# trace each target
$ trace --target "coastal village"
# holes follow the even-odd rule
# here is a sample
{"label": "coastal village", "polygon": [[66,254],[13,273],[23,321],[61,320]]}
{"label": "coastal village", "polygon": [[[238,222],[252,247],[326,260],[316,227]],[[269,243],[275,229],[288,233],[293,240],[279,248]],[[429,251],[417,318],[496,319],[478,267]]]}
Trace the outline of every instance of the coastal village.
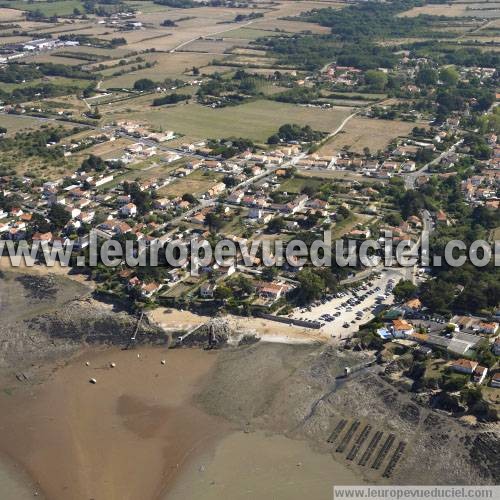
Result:
{"label": "coastal village", "polygon": [[[456,65],[437,73],[430,58],[408,50],[395,51],[396,63],[392,69],[366,70],[333,62],[314,72],[269,73],[265,78],[242,68],[226,80],[195,70],[196,77],[161,84],[138,78],[128,96],[133,99],[153,98],[152,105],[195,99],[202,107],[225,107],[235,98],[229,87],[251,88],[259,81],[286,89],[277,95],[292,99],[295,107],[331,111],[333,105],[320,98],[324,88],[338,92],[380,92],[391,77],[405,81],[393,98],[382,97],[352,110],[334,131],[323,132],[291,123],[282,125],[265,143],[231,136],[215,139],[209,136],[192,142],[172,124],[162,128],[134,118],[104,119],[121,93],[96,86],[78,98],[84,109],[71,106],[61,110],[47,105],[49,99],[6,100],[0,108],[4,116],[42,120],[42,129],[13,136],[5,128],[2,151],[6,153],[22,141],[40,140],[43,154],[75,166],[74,171],[58,177],[57,172],[23,175],[4,167],[1,177],[0,234],[3,240],[40,242],[65,248],[71,242],[75,254],[85,254],[92,232],[102,241],[115,238],[153,245],[172,243],[189,248],[193,241],[228,239],[247,246],[254,240],[280,237],[286,241],[309,234],[320,237],[324,230],[332,231],[332,238],[361,241],[392,235],[394,244],[404,240],[418,244],[422,231],[454,226],[458,222],[439,206],[430,211],[399,209],[390,201],[393,191],[425,190],[431,183],[451,183],[456,176],[462,199],[470,206],[496,212],[499,208],[500,148],[497,143],[498,115],[496,106],[499,94],[479,102],[475,95],[464,99],[460,110],[428,109],[421,105],[427,96],[451,87],[459,80],[494,89],[497,68],[473,65]],[[257,255],[248,270],[241,254],[233,266],[222,267],[216,262],[203,266],[198,276],[192,276],[189,267],[129,269],[124,262],[111,270],[101,266],[89,271],[101,293],[135,301],[141,307],[170,306],[201,311],[214,310],[259,315],[321,331],[338,339],[341,319],[330,313],[301,315],[301,307],[331,302],[332,310],[343,294],[373,277],[363,269],[341,270],[315,291],[306,290],[310,270],[287,263],[283,268],[267,270]],[[343,325],[348,336],[355,335],[359,326],[388,307],[400,317],[377,331],[382,340],[403,339],[424,350],[442,347],[454,357],[473,352],[479,340],[486,338],[494,355],[499,354],[494,339],[498,328],[495,313],[479,321],[488,326],[463,334],[460,324],[444,338],[441,332],[450,325],[415,325],[407,321],[408,309],[388,292]],[[18,71],[32,64],[29,57],[104,43],[68,34],[58,38],[39,38],[3,45],[2,72]],[[410,124],[405,134],[394,134],[385,147],[374,151],[361,143],[361,149],[341,144],[343,131],[351,120],[388,123],[390,119]],[[116,12],[102,22],[119,33],[147,29],[137,12]],[[452,370],[471,374],[474,381],[498,387],[498,374],[487,372],[493,367],[465,363],[460,357],[450,365]],[[400,275],[415,286],[431,278],[429,268],[414,268]],[[486,113],[482,132],[469,127],[479,108]],[[425,315],[426,307],[421,305],[410,308],[411,314]],[[457,339],[457,335],[475,335],[466,342]],[[91,70],[87,65],[82,65],[79,73]],[[244,103],[246,91],[237,90]],[[119,45],[117,35],[108,43]]]}

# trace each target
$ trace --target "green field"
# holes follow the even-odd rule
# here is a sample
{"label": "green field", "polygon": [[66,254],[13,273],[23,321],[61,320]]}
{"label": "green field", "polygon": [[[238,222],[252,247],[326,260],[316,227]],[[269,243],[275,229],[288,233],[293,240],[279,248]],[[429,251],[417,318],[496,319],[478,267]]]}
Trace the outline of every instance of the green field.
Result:
{"label": "green field", "polygon": [[299,193],[307,186],[312,187],[317,189],[326,182],[321,179],[313,178],[308,178],[300,177],[296,176],[296,177],[288,179],[279,186],[279,191],[283,192],[292,193]]}
{"label": "green field", "polygon": [[22,131],[35,130],[41,128],[39,127],[45,123],[37,118],[30,117],[28,116],[16,115],[0,114],[0,126],[7,128],[8,135],[12,135],[17,132]]}
{"label": "green field", "polygon": [[180,178],[162,189],[158,192],[163,196],[168,196],[172,197],[181,196],[186,193],[189,193],[198,196],[209,190],[214,184],[222,179],[223,175],[219,173],[209,171],[197,170],[185,177]]}
{"label": "green field", "polygon": [[81,11],[83,11],[82,1],[78,0],[63,0],[50,2],[40,1],[34,1],[30,3],[27,1],[20,0],[8,1],[9,0],[2,2],[3,6],[15,9],[27,11],[33,11],[40,10],[44,15],[49,16],[57,15],[62,16],[72,14],[74,9],[77,8]]}
{"label": "green field", "polygon": [[163,127],[164,130],[171,129],[192,139],[219,138],[234,136],[248,138],[257,142],[264,142],[282,125],[286,123],[297,123],[301,125],[309,125],[314,129],[327,132],[333,130],[349,115],[351,110],[347,107],[327,109],[308,108],[265,100],[259,100],[236,106],[214,109],[202,106],[196,103],[182,104],[172,107],[152,108],[124,115],[106,114],[110,121],[125,118],[148,122],[157,127]]}

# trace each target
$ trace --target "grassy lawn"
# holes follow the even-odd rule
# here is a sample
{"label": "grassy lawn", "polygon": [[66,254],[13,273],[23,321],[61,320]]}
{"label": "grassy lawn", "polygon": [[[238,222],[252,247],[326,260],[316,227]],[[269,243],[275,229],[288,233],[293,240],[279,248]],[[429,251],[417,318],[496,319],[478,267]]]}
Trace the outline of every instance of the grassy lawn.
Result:
{"label": "grassy lawn", "polygon": [[314,129],[328,132],[335,129],[350,112],[350,108],[316,109],[301,107],[290,104],[280,103],[264,100],[258,100],[237,106],[215,109],[205,107],[195,103],[183,104],[172,107],[129,113],[123,116],[107,114],[110,121],[124,118],[148,122],[154,126],[160,126],[166,129],[172,129],[179,133],[198,139],[229,137],[233,136],[246,138],[259,142],[265,142],[269,136],[276,132],[279,127],[286,123],[297,123],[301,125],[309,125]]}
{"label": "grassy lawn", "polygon": [[31,131],[39,129],[42,125],[46,124],[44,122],[35,118],[28,116],[0,114],[0,126],[7,128],[7,135],[13,135],[18,132],[23,131]]}
{"label": "grassy lawn", "polygon": [[428,359],[426,369],[424,377],[428,379],[429,378],[440,378],[442,375],[447,365],[446,361],[442,359]]}
{"label": "grassy lawn", "polygon": [[170,196],[174,197],[181,196],[186,193],[189,193],[198,196],[208,191],[209,188],[217,182],[222,179],[223,175],[222,174],[209,171],[197,170],[184,178],[180,178],[159,191],[159,194],[163,196]]}
{"label": "grassy lawn", "polygon": [[280,185],[278,190],[282,192],[293,193],[300,193],[304,187],[309,186],[317,189],[325,182],[320,179],[299,177],[297,176],[287,180]]}
{"label": "grassy lawn", "polygon": [[331,227],[332,241],[339,239],[354,228],[358,223],[366,222],[366,218],[358,214],[351,213],[347,218],[341,221],[334,223]]}
{"label": "grassy lawn", "polygon": [[357,117],[353,117],[346,125],[342,131],[324,144],[319,150],[319,154],[331,154],[338,151],[345,146],[349,146],[349,150],[362,154],[364,148],[368,147],[371,151],[375,152],[381,149],[385,149],[391,141],[399,136],[405,136],[416,126],[423,126],[412,122],[406,122],[395,120],[381,120]]}
{"label": "grassy lawn", "polygon": [[490,241],[494,242],[495,241],[499,240],[500,242],[500,227],[498,227],[490,231]]}

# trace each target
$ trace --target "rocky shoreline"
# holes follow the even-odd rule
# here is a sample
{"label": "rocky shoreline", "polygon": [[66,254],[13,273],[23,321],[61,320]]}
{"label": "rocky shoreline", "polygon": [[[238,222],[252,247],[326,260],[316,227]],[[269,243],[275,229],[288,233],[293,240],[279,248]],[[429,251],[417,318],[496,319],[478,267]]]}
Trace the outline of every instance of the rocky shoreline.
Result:
{"label": "rocky shoreline", "polygon": [[[90,289],[84,285],[56,275],[42,276],[3,272],[0,278],[0,311],[2,318],[0,325],[0,371],[7,372],[14,370],[17,376],[21,373],[28,377],[27,372],[33,372],[37,366],[72,356],[87,344],[114,345],[126,346],[137,325],[137,318],[125,311],[118,311],[112,306],[97,301],[92,298]],[[137,343],[168,344],[169,336],[145,317],[138,327]]]}
{"label": "rocky shoreline", "polygon": [[[500,446],[500,434],[498,426],[486,425],[469,426],[455,419],[418,404],[412,400],[408,392],[395,388],[380,375],[377,366],[362,370],[346,379],[342,377],[343,367],[353,362],[352,353],[340,352],[331,347],[305,347],[264,344],[222,352],[211,378],[198,400],[207,411],[229,419],[248,431],[263,429],[295,439],[307,439],[317,450],[331,454],[336,461],[340,461],[371,484],[498,484],[500,477],[500,460],[497,452]],[[387,441],[392,443],[385,455],[381,454],[378,468],[370,465],[377,461],[378,452],[374,451],[368,462],[363,464],[363,451],[369,448],[368,442],[380,432],[379,450]],[[344,426],[339,436],[334,437],[335,430],[344,421]],[[350,428],[355,430],[352,439],[347,440]]]}

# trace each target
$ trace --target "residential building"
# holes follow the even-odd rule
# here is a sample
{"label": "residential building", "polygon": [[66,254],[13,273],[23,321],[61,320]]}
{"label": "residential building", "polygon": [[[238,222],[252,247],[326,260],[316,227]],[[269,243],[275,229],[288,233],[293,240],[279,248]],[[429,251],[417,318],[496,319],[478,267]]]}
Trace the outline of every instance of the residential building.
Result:
{"label": "residential building", "polygon": [[478,366],[478,362],[462,358],[454,361],[449,365],[454,371],[467,374],[472,375]]}
{"label": "residential building", "polygon": [[479,365],[475,368],[473,376],[473,381],[477,384],[482,384],[487,374],[488,370],[487,368]]}
{"label": "residential building", "polygon": [[409,323],[405,320],[397,319],[392,321],[393,336],[397,338],[405,338],[415,333],[414,326]]}

